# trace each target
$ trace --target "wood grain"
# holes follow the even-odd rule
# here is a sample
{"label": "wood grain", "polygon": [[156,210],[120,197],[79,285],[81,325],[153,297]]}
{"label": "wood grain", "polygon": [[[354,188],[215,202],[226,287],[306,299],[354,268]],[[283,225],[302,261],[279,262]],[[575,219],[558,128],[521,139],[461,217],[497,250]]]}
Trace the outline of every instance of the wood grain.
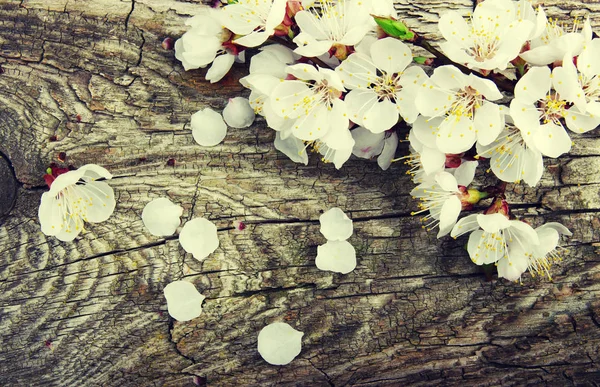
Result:
{"label": "wood grain", "polygon": [[[312,157],[309,166],[296,165],[273,149],[274,133],[260,120],[250,129],[230,129],[223,145],[203,149],[192,140],[189,115],[206,106],[221,110],[229,97],[246,93],[237,81],[245,71],[240,65],[217,86],[204,82],[203,70],[184,72],[173,52],[160,47],[164,37],[178,38],[184,31],[184,20],[198,9],[200,1],[152,0],[115,1],[22,0],[0,2],[0,147],[16,177],[17,200],[0,224],[0,386],[230,386],[299,385],[322,386],[477,385],[597,385],[600,337],[600,221],[600,137],[597,131],[575,136],[572,153],[546,162],[547,169],[538,188],[509,185],[508,198],[517,214],[534,225],[559,220],[573,231],[561,263],[553,269],[553,281],[527,277],[522,284],[491,280],[470,261],[464,249],[466,238],[438,240],[421,228],[419,220],[408,215],[417,207],[408,194],[413,186],[400,163],[384,173],[375,163],[352,159],[341,171]],[[114,175],[117,210],[107,222],[91,225],[71,244],[41,234],[36,211],[45,188],[42,174],[62,151],[75,167],[93,162],[107,167]],[[183,221],[202,215],[218,224],[221,248],[201,263],[181,249],[176,237],[156,238],[144,229],[140,216],[146,202],[164,196],[184,207]],[[339,206],[354,219],[355,232],[350,241],[357,248],[358,268],[347,276],[317,270],[314,264],[317,245],[326,242],[318,231],[318,215],[333,206]],[[269,366],[256,352],[256,337],[262,326],[282,320],[305,333],[301,355],[286,367]],[[181,324],[168,317],[162,290],[166,284],[181,277],[193,282],[206,297],[203,316]],[[397,1],[397,7],[407,24],[435,40],[438,15],[450,7],[466,14],[473,5],[470,1]],[[547,14],[562,18],[589,14],[597,32],[600,25],[600,5],[594,1],[546,1]],[[233,220],[243,220],[249,226],[241,233],[232,229]],[[492,179],[486,174],[477,177],[481,183]]]}

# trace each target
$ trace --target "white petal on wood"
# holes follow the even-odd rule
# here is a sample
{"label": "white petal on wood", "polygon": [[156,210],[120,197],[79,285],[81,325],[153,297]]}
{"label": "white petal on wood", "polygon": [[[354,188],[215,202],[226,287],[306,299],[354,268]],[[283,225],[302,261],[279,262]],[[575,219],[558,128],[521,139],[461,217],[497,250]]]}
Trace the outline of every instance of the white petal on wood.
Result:
{"label": "white petal on wood", "polygon": [[173,203],[167,198],[158,198],[146,204],[142,212],[142,219],[145,227],[155,236],[165,236],[172,235],[180,224],[180,218],[183,212],[183,208],[180,206]]}
{"label": "white petal on wood", "polygon": [[193,254],[194,258],[201,260],[205,258],[217,249],[219,245],[219,240],[217,234],[217,228],[215,224],[204,218],[195,218],[184,224],[179,236],[179,241],[182,247],[189,253]]}
{"label": "white petal on wood", "polygon": [[260,332],[258,336],[258,351],[264,360],[273,365],[284,365],[290,363],[301,351],[301,340],[304,333],[296,330],[286,323],[277,322],[265,326]]}
{"label": "white petal on wood", "polygon": [[170,316],[179,321],[189,321],[199,316],[202,311],[202,303],[205,298],[196,288],[192,283],[180,280],[169,283],[163,290],[167,303],[168,312]]}
{"label": "white petal on wood", "polygon": [[320,225],[320,232],[324,235],[327,240],[334,241],[340,241],[348,239],[352,235],[353,229],[352,221],[340,208],[334,207],[325,212],[319,217]]}

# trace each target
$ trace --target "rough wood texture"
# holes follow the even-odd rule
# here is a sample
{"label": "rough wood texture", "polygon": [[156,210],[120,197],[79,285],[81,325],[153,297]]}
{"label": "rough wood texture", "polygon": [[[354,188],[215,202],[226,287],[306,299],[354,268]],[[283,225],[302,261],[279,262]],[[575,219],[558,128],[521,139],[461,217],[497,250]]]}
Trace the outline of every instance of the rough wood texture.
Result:
{"label": "rough wood texture", "polygon": [[[194,143],[188,125],[190,114],[207,105],[221,110],[227,98],[243,92],[237,81],[243,71],[240,67],[217,86],[203,82],[203,71],[184,72],[171,51],[161,48],[162,38],[181,36],[185,18],[195,12],[200,1],[168,0],[0,1],[0,150],[12,165],[19,187],[16,202],[8,216],[0,217],[0,386],[230,386],[299,385],[322,386],[475,385],[597,385],[600,378],[600,260],[597,249],[600,242],[600,133],[575,136],[572,154],[546,162],[548,168],[538,189],[510,185],[509,200],[517,204],[515,212],[535,225],[543,221],[561,221],[574,232],[562,264],[554,268],[554,281],[527,278],[522,285],[488,279],[471,261],[463,248],[466,238],[437,240],[419,227],[419,220],[408,216],[416,204],[407,196],[412,186],[400,164],[383,173],[375,164],[352,159],[340,172],[313,159],[308,167],[295,165],[273,149],[273,132],[260,122],[250,129],[231,129],[223,145],[208,149]],[[44,188],[42,174],[59,152],[66,152],[69,163],[78,166],[91,162],[106,166],[116,177],[110,182],[119,198],[115,214],[105,223],[92,225],[72,244],[41,234],[36,211]],[[181,249],[176,238],[154,238],[144,229],[139,215],[148,200],[165,196],[185,207],[184,220],[203,215],[219,224],[221,248],[200,263]],[[342,207],[354,219],[355,232],[350,241],[356,246],[360,263],[353,273],[341,276],[315,269],[316,245],[325,242],[318,232],[318,212],[334,206]],[[258,330],[272,321],[285,321],[305,333],[301,355],[287,367],[275,367],[263,362],[255,349]],[[162,289],[169,282],[183,277],[193,282],[206,297],[204,315],[190,322],[178,324],[168,317]],[[444,0],[399,1],[397,5],[410,26],[435,37],[437,15],[449,7]],[[546,1],[548,15],[563,17],[590,13],[596,32],[600,24],[600,6],[596,1]],[[232,220],[244,220],[250,226],[241,233],[231,230]],[[1,174],[3,197],[12,178],[11,168]],[[458,0],[450,6],[468,13],[472,3]]]}

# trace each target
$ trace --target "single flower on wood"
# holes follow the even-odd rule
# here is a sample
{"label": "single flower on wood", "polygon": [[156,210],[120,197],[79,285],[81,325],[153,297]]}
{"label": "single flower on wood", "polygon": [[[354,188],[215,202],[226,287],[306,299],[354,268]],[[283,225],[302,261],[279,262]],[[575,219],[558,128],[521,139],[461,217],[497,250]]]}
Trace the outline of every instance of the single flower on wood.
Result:
{"label": "single flower on wood", "polygon": [[[111,179],[112,175],[104,168],[94,164],[87,164],[76,170],[70,170],[54,168],[45,178],[50,188],[49,192],[42,193],[38,214],[43,234],[55,236],[62,241],[72,241],[84,230],[84,222],[98,223],[107,220],[114,211],[116,203],[113,190],[107,183],[97,179]],[[58,169],[58,173],[53,173]]]}

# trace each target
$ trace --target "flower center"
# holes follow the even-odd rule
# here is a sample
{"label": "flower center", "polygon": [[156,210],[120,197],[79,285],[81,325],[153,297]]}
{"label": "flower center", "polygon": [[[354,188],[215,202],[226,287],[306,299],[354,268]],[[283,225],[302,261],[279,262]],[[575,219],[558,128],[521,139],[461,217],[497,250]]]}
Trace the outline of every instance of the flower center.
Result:
{"label": "flower center", "polygon": [[392,100],[394,103],[396,95],[402,88],[399,83],[400,75],[398,74],[388,74],[384,73],[374,81],[371,87],[379,97],[380,101],[386,98]]}
{"label": "flower center", "polygon": [[470,86],[469,86],[456,92],[455,97],[456,98],[452,105],[450,109],[450,114],[459,117],[465,116],[468,118],[472,119],[474,114],[475,110],[480,107],[484,99],[482,95],[476,90]]}
{"label": "flower center", "polygon": [[488,17],[488,21],[490,22],[491,28],[483,28],[477,29],[474,27],[471,28],[471,33],[474,38],[473,43],[475,44],[470,49],[470,54],[474,57],[477,62],[482,62],[486,60],[491,59],[496,55],[497,46],[500,41],[500,39],[496,31],[499,26],[492,18]]}
{"label": "flower center", "polygon": [[541,120],[544,124],[552,122],[557,125],[562,126],[560,119],[566,116],[566,112],[568,107],[566,101],[560,99],[557,93],[551,93],[553,94],[548,94],[545,98],[538,101],[538,110],[542,113]]}

